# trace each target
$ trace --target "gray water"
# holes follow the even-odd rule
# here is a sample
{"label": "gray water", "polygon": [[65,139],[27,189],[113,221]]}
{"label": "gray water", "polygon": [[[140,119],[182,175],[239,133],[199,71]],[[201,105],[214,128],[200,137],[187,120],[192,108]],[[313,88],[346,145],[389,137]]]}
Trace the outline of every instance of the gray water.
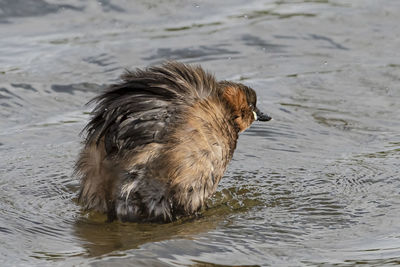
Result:
{"label": "gray water", "polygon": [[[377,266],[400,265],[400,0],[334,0],[260,1],[238,0],[224,1],[200,0],[196,1],[124,0],[109,1],[0,0],[0,266],[108,265],[125,266],[323,266],[333,265],[348,266],[363,264]],[[143,67],[162,62],[168,59],[200,64],[221,79],[239,81],[253,87],[259,95],[258,107],[275,118],[269,123],[256,123],[241,136],[232,162],[207,210],[197,219],[164,224],[106,223],[103,215],[83,212],[76,202],[78,180],[71,173],[83,138],[78,135],[88,120],[91,107],[84,105],[108,84],[116,81],[125,68]]]}

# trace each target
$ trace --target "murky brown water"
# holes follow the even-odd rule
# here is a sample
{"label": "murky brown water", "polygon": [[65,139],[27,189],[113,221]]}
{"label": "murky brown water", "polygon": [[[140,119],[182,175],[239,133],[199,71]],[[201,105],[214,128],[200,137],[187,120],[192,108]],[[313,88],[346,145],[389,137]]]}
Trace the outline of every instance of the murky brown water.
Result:
{"label": "murky brown water", "polygon": [[[396,0],[249,1],[245,0],[221,1],[110,1],[0,0],[0,266],[48,266],[60,265],[181,266],[258,265],[267,266],[354,265],[363,263],[376,266],[400,264],[400,33],[399,22],[400,2]],[[257,123],[240,137],[238,149],[216,195],[201,218],[165,224],[106,223],[101,215],[83,213],[75,202],[79,182],[72,175],[72,170],[80,145],[79,133],[87,121],[90,108],[83,105],[107,84],[118,78],[124,68],[142,67],[172,59],[190,63],[200,63],[219,78],[240,81],[253,87],[259,95],[259,106],[275,119],[269,123]]]}

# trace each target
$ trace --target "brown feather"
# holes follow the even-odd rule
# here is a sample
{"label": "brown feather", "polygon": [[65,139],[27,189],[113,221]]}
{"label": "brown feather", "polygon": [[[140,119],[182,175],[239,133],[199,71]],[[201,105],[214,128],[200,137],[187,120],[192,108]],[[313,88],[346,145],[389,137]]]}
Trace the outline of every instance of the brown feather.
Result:
{"label": "brown feather", "polygon": [[77,162],[76,171],[81,177],[81,187],[79,200],[86,208],[108,213],[110,219],[117,218],[124,221],[171,221],[180,216],[193,214],[203,207],[206,201],[216,190],[236,147],[238,133],[249,127],[254,120],[254,110],[256,102],[256,95],[252,89],[241,84],[224,81],[220,82],[197,66],[191,66],[175,62],[169,62],[161,66],[126,73],[121,83],[110,86],[108,90],[94,100],[98,103],[86,128],[87,132],[86,143]]}

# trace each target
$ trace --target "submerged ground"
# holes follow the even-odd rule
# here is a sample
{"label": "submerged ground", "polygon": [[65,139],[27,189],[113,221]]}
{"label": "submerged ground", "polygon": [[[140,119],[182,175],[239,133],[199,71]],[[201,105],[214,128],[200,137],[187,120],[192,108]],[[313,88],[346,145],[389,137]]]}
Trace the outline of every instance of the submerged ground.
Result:
{"label": "submerged ground", "polygon": [[[59,265],[181,266],[243,265],[288,266],[333,264],[348,265],[363,263],[380,266],[400,264],[400,39],[399,20],[400,2],[396,0],[256,1],[240,0],[226,1],[86,1],[0,0],[0,265]],[[210,207],[200,219],[161,225],[118,223],[104,223],[104,217],[82,212],[75,200],[79,182],[72,175],[73,165],[80,147],[79,133],[89,118],[90,107],[83,106],[106,85],[117,80],[124,69],[156,64],[168,59],[200,64],[221,79],[239,81],[253,87],[259,95],[259,107],[275,119],[269,123],[256,123],[240,137],[236,153]]]}

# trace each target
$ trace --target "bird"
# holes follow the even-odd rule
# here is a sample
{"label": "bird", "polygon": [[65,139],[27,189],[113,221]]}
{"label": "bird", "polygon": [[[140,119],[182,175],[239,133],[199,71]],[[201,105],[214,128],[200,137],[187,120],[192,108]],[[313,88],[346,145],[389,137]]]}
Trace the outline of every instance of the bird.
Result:
{"label": "bird", "polygon": [[109,221],[118,220],[124,222],[155,222],[166,223],[174,221],[185,216],[195,215],[205,207],[207,199],[213,195],[234,153],[239,135],[255,121],[268,121],[272,118],[258,109],[256,92],[251,88],[243,84],[229,81],[217,81],[215,77],[198,65],[191,65],[173,61],[168,61],[159,65],[133,70],[126,70],[117,83],[111,85],[88,103],[96,103],[88,123],[82,131],[85,135],[82,148],[75,165],[75,172],[80,178],[80,187],[78,200],[85,210],[92,210],[106,214]]}

